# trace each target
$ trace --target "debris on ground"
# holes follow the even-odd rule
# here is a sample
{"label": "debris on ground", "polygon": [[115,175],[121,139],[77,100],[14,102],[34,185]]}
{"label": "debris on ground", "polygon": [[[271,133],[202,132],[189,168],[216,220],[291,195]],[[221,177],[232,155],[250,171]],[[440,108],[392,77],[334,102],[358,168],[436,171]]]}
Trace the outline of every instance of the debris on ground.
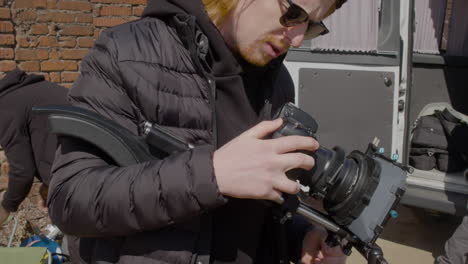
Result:
{"label": "debris on ground", "polygon": [[[50,222],[46,208],[45,201],[40,194],[44,188],[41,188],[42,183],[37,180],[33,183],[32,189],[27,197],[20,206],[17,212],[13,214],[18,220],[17,230],[15,232],[11,246],[16,247],[20,245],[21,241],[33,235],[38,232],[42,232],[42,234],[47,234],[46,227]],[[8,163],[3,151],[0,151],[0,193],[2,193],[8,188]],[[0,227],[0,247],[5,247],[7,246],[15,224],[15,219],[10,219],[6,224]]]}

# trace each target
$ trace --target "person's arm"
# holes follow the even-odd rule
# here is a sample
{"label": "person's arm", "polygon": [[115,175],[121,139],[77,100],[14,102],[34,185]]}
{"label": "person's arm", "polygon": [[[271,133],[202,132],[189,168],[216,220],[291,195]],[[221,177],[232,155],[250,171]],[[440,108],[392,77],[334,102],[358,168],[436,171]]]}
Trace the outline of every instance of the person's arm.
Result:
{"label": "person's arm", "polygon": [[8,187],[1,204],[4,209],[9,212],[16,212],[19,206],[28,194],[30,190],[37,171],[29,138],[23,134],[25,134],[26,128],[24,128],[24,131],[15,131],[8,140],[8,143],[4,146],[5,150],[5,154],[8,160],[9,166]]}
{"label": "person's arm", "polygon": [[[156,229],[182,221],[227,202],[218,189],[214,173],[212,157],[214,149],[209,145],[198,146],[191,150],[173,155],[163,160],[156,160],[125,167],[118,167],[111,164],[102,153],[81,141],[70,138],[61,138],[52,170],[53,174],[49,190],[49,201],[50,217],[57,226],[66,233],[82,237],[123,236],[142,231]],[[81,74],[70,93],[70,99],[74,105],[92,110],[116,122],[130,130],[133,134],[138,134],[139,125],[137,116],[138,110],[133,104],[124,90],[125,86],[121,80],[116,57],[118,53],[110,33],[103,32],[88,56],[81,62]]]}

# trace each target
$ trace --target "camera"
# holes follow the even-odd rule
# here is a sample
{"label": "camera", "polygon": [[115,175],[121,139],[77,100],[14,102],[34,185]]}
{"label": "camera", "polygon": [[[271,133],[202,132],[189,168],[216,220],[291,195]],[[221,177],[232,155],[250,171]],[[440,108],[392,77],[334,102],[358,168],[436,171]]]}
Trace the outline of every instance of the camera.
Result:
{"label": "camera", "polygon": [[[373,257],[378,258],[373,263],[385,263],[381,253],[377,254],[378,247],[375,242],[381,233],[386,222],[392,217],[398,216],[395,209],[405,191],[407,173],[411,169],[378,153],[377,148],[374,144],[369,144],[368,149],[365,153],[355,150],[346,156],[344,149],[336,146],[331,149],[321,146],[314,152],[304,152],[314,157],[315,165],[312,170],[294,169],[287,172],[287,176],[293,180],[298,180],[301,184],[309,188],[308,192],[302,192],[302,198],[312,198],[323,201],[324,208],[328,215],[318,215],[318,212],[310,211],[310,206],[305,202],[301,202],[297,212],[306,211],[303,215],[315,222],[319,218],[324,226],[330,230],[330,222],[337,224],[334,228],[335,233],[333,237],[337,240],[344,239],[348,240],[350,246],[354,246],[368,259]],[[283,125],[273,134],[272,138],[295,135],[312,137],[316,139],[316,133],[318,129],[318,125],[314,118],[291,103],[283,106],[274,118],[283,118]],[[316,216],[310,218],[310,212]],[[335,245],[343,242],[335,241]]]}

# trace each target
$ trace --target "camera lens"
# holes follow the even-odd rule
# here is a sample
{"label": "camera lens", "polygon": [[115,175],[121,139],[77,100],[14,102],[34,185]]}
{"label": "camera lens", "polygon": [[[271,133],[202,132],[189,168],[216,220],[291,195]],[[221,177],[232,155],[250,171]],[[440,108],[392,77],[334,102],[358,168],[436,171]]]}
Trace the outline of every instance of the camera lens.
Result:
{"label": "camera lens", "polygon": [[323,199],[325,209],[334,219],[337,223],[347,225],[360,215],[362,211],[368,203],[374,192],[379,180],[379,168],[374,161],[359,151],[353,151],[349,156],[345,157],[345,153],[343,149],[335,147],[331,150],[321,146],[317,151],[311,154],[315,159],[315,165],[313,169],[309,171],[302,170],[301,176],[296,176],[302,184],[310,187],[309,195],[317,199]]}

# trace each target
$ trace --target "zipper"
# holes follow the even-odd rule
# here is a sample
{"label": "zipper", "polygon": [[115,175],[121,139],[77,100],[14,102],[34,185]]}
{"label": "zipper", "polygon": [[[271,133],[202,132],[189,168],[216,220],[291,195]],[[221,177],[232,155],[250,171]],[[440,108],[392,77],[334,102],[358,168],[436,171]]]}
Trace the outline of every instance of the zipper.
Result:
{"label": "zipper", "polygon": [[216,104],[215,106],[217,94],[216,93],[216,87],[215,82],[211,75],[204,73],[206,79],[209,86],[209,98],[212,115],[212,130],[213,142],[215,149],[217,149],[218,141],[217,129],[216,110]]}
{"label": "zipper", "polygon": [[[196,27],[195,18],[192,16],[187,19],[183,22],[188,26],[178,27],[175,29],[182,33],[181,35],[181,39],[185,46],[188,50],[192,59],[197,72],[204,78],[209,88],[208,94],[208,98],[212,114],[212,134],[213,138],[212,142],[215,148],[217,148],[218,137],[217,134],[216,109],[215,105],[216,101],[216,87],[214,79],[204,68],[199,54],[197,44],[195,38],[197,28]],[[205,45],[209,45],[207,42]]]}

